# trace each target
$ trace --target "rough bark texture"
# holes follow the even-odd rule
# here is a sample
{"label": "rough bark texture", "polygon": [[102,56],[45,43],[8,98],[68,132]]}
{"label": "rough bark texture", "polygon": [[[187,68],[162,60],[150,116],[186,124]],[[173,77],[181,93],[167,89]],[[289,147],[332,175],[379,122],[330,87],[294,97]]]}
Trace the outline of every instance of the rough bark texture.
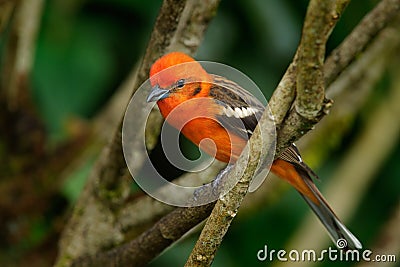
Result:
{"label": "rough bark texture", "polygon": [[[213,208],[215,203],[211,203],[200,207],[192,208],[177,208],[169,214],[164,217],[150,228],[150,229],[142,233],[139,237],[128,243],[104,253],[100,253],[91,257],[85,257],[74,262],[72,266],[76,267],[97,266],[145,266],[147,263],[158,255],[167,247],[184,235],[188,231],[194,227],[208,216]],[[185,224],[181,224],[181,220],[185,220]]]}
{"label": "rough bark texture", "polygon": [[[60,251],[56,266],[69,266],[73,260],[82,255],[93,254],[106,248],[114,247],[126,240],[125,233],[116,219],[118,209],[128,196],[132,179],[128,178],[126,165],[123,157],[121,139],[121,119],[110,142],[103,150],[90,175],[87,183],[74,209],[73,214],[63,233],[60,243]],[[163,3],[143,59],[137,71],[131,94],[147,79],[151,64],[160,56],[178,47],[185,52],[192,53],[198,46],[210,19],[214,16],[219,1],[214,0],[198,2],[190,0],[186,1],[182,0],[176,1],[167,0]],[[140,155],[136,161],[137,167],[141,165],[142,159]],[[142,142],[143,136],[138,135],[134,141]],[[160,124],[160,119],[152,121]],[[140,116],[141,107],[137,107]],[[187,43],[188,37],[192,42]]]}

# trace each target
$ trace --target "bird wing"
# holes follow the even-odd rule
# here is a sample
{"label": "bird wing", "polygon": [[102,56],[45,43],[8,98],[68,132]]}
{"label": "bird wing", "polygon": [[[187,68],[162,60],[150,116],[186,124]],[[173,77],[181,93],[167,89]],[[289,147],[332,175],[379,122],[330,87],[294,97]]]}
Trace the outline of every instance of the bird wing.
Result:
{"label": "bird wing", "polygon": [[220,114],[217,115],[217,118],[224,128],[246,140],[250,138],[262,115],[265,109],[262,103],[255,97],[236,83],[218,75],[212,75],[213,79],[213,83],[210,89],[210,95],[222,108]]}
{"label": "bird wing", "polygon": [[[213,75],[213,84],[210,89],[210,94],[217,103],[223,107],[220,113],[217,117],[218,121],[229,131],[247,140],[250,138],[255,128],[265,109],[261,102],[254,96],[236,83],[218,75]],[[318,179],[318,177],[309,166],[304,163],[299,152],[295,144],[293,144],[281,153],[279,158],[293,164],[299,172],[306,174],[311,177]]]}
{"label": "bird wing", "polygon": [[292,145],[283,151],[279,157],[281,159],[293,164],[298,172],[307,176],[311,178],[319,179],[319,178],[315,172],[306,164],[303,161],[299,151],[295,144],[293,143]]}

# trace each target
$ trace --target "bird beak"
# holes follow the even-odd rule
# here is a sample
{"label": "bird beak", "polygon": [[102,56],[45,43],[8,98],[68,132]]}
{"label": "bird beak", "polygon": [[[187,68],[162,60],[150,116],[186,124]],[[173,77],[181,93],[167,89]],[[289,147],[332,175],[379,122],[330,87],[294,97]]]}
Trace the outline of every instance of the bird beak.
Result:
{"label": "bird beak", "polygon": [[158,86],[160,85],[157,85],[153,87],[148,96],[146,101],[149,102],[157,101],[165,98],[169,96],[169,90],[167,89],[163,89]]}

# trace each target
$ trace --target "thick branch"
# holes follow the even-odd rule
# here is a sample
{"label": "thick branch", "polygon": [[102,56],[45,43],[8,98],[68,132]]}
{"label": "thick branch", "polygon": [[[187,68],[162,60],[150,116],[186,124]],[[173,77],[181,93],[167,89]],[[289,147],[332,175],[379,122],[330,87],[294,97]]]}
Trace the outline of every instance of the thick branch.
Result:
{"label": "thick branch", "polygon": [[316,0],[312,0],[309,4],[303,29],[301,41],[299,46],[297,62],[297,95],[295,105],[296,112],[301,116],[309,120],[315,120],[318,116],[322,108],[325,95],[323,77],[323,67],[325,55],[325,51],[326,43],[330,34],[340,15],[336,11],[336,1]]}
{"label": "thick branch", "polygon": [[[127,237],[131,239],[141,233],[140,230],[144,228],[149,228],[154,221],[158,218],[165,215],[173,209],[173,207],[158,201],[147,195],[145,195],[139,199],[125,204],[118,213],[117,220],[121,226]],[[209,183],[218,173],[222,169],[225,164],[216,161],[204,171],[187,173],[174,180],[174,183],[178,185],[191,186],[196,186]]]}
{"label": "thick branch", "polygon": [[[93,266],[143,266],[145,265],[167,247],[176,241],[188,231],[204,220],[210,213],[215,203],[211,203],[200,207],[182,208],[176,209],[164,217],[159,221],[150,229],[141,234],[139,237],[132,241],[115,249],[76,261],[72,266],[76,267]],[[181,224],[181,220],[185,220],[185,224]]]}
{"label": "thick branch", "polygon": [[[303,35],[301,43],[313,41],[315,32],[313,32],[315,27],[324,27],[321,29],[316,29],[326,34],[320,37],[325,40],[325,42],[317,42],[306,45],[308,46],[312,46],[314,50],[316,45],[316,51],[304,51],[300,44],[292,62],[289,66],[273,94],[269,102],[269,106],[274,115],[278,130],[294,101],[296,94],[296,88],[298,73],[298,68],[297,64],[299,60],[299,56],[312,58],[314,52],[319,52],[313,56],[317,56],[316,62],[321,61],[322,50],[326,50],[322,44],[325,43],[327,38],[339,18],[350,1],[348,0],[343,0],[341,1],[336,1],[334,11],[329,14],[318,14],[319,10],[315,11],[316,6],[315,3],[309,7],[308,12],[313,14],[317,21],[306,21],[307,25],[304,24]],[[327,20],[328,24],[319,25],[317,20]],[[332,1],[322,1],[323,5],[332,5]],[[321,96],[316,95],[316,101],[319,102]],[[307,102],[306,96],[305,99],[301,102]],[[306,78],[303,74],[302,79]],[[308,88],[304,88],[300,90],[305,90]]]}
{"label": "thick branch", "polygon": [[[68,266],[72,260],[83,254],[93,254],[103,248],[113,246],[122,242],[125,238],[123,230],[116,220],[116,212],[119,206],[123,204],[129,193],[130,179],[123,178],[127,172],[121,145],[121,123],[119,123],[111,142],[103,151],[94,167],[83,192],[74,210],[73,215],[64,231],[60,244],[60,254],[57,266]],[[164,0],[158,17],[146,52],[133,83],[134,90],[147,79],[149,69],[154,60],[163,54],[178,47],[189,53],[197,48],[208,23],[215,13],[219,1],[215,0],[205,1],[176,1]],[[142,142],[144,137],[138,134],[133,142]],[[136,162],[138,168],[141,164],[142,160],[139,155]],[[141,107],[137,107],[138,115],[142,115]],[[187,43],[187,38],[191,38],[191,42]],[[188,27],[182,28],[182,24]]]}
{"label": "thick branch", "polygon": [[[183,208],[179,208],[171,211],[174,208],[145,195],[140,198],[136,201],[123,206],[118,213],[117,221],[124,233],[126,238],[135,239],[121,246],[111,250],[86,257],[81,258],[76,260],[74,266],[107,266],[115,264],[120,264],[138,266],[143,266],[158,255],[173,242],[180,238],[184,234],[209,216],[213,207],[215,202],[209,205],[199,207],[195,207],[187,209]],[[210,182],[210,177],[214,177],[218,171],[222,167],[220,162],[217,162],[202,172],[192,173],[185,174],[174,182],[181,185],[192,186]],[[147,230],[142,230],[149,228],[149,224],[164,215],[165,216]],[[172,212],[167,215],[166,212]]]}
{"label": "thick branch", "polygon": [[289,66],[274,92],[270,100],[269,101],[268,105],[273,112],[276,126],[277,126],[278,130],[283,121],[295,98],[296,76],[297,71],[296,70],[296,66],[295,62],[297,61],[297,53],[292,62]]}

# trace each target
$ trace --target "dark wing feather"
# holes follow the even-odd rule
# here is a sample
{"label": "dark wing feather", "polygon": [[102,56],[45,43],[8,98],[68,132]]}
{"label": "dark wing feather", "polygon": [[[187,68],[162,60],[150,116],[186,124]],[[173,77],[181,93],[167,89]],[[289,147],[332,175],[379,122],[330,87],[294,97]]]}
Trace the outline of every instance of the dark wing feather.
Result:
{"label": "dark wing feather", "polygon": [[222,126],[228,130],[245,139],[250,138],[262,115],[265,108],[258,99],[238,85],[238,84],[223,77],[215,75],[213,75],[213,84],[210,89],[210,94],[223,108],[221,112],[217,117]]}
{"label": "dark wing feather", "polygon": [[[217,103],[225,108],[222,113],[216,116],[217,118],[224,128],[232,132],[245,139],[250,138],[262,115],[265,108],[258,99],[245,90],[233,81],[228,80],[221,76],[213,75],[213,79],[214,83],[210,89],[210,95],[219,102]],[[318,179],[318,177],[309,166],[304,163],[299,152],[294,143],[279,156],[279,158],[288,162],[292,163],[299,172],[311,177]]]}
{"label": "dark wing feather", "polygon": [[295,144],[293,144],[285,150],[279,157],[280,159],[284,160],[293,164],[298,172],[305,174],[309,177],[316,178],[314,179],[319,179],[317,175],[315,173],[308,165],[304,163],[298,150]]}

